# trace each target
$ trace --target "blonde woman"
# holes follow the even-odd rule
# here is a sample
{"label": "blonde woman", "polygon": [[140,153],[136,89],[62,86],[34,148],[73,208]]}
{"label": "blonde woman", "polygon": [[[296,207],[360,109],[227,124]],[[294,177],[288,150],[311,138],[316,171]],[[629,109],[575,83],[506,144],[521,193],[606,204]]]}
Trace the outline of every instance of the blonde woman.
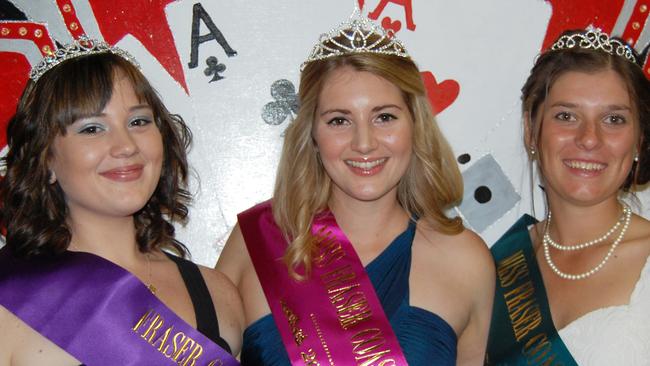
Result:
{"label": "blonde woman", "polygon": [[232,279],[242,295],[247,326],[241,360],[244,365],[328,364],[441,365],[478,365],[483,363],[493,290],[493,266],[485,243],[473,233],[464,229],[459,219],[446,217],[444,210],[461,199],[461,177],[449,147],[435,123],[418,69],[399,40],[358,15],[321,40],[303,66],[299,91],[301,107],[297,117],[287,129],[273,198],[239,215],[239,220],[216,266]]}

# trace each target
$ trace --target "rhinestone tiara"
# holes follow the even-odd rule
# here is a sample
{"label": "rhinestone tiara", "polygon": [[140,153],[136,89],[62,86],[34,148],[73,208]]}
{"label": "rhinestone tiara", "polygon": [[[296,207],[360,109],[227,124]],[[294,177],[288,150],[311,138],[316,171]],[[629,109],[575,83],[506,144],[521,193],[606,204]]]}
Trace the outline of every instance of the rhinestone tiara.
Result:
{"label": "rhinestone tiara", "polygon": [[30,79],[37,82],[41,76],[59,64],[67,60],[82,56],[103,53],[111,53],[120,56],[135,66],[140,70],[140,65],[133,56],[126,51],[116,47],[112,46],[105,42],[91,39],[85,36],[83,36],[70,43],[58,48],[51,54],[43,58],[30,72]]}
{"label": "rhinestone tiara", "polygon": [[585,49],[589,49],[598,51],[600,50],[609,54],[623,57],[629,61],[638,65],[635,55],[630,46],[617,39],[611,37],[606,33],[597,28],[589,27],[583,32],[561,36],[551,47],[553,51],[558,50],[578,48]]}
{"label": "rhinestone tiara", "polygon": [[410,58],[404,45],[401,41],[396,38],[392,30],[387,31],[361,14],[360,9],[356,6],[348,21],[342,23],[335,29],[333,29],[328,33],[321,34],[319,40],[312,50],[309,56],[301,65],[300,70],[302,71],[310,62],[353,53],[371,53],[393,55],[406,58]]}

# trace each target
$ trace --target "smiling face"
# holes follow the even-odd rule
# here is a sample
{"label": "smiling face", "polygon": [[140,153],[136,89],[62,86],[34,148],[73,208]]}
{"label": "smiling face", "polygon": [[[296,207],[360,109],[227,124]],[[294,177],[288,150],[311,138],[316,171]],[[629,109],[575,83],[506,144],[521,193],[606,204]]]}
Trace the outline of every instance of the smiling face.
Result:
{"label": "smiling face", "polygon": [[71,219],[93,215],[103,217],[124,217],[132,215],[146,204],[155,190],[160,176],[163,159],[162,137],[154,121],[153,113],[150,107],[138,99],[129,80],[118,72],[115,76],[114,87],[111,98],[101,113],[76,120],[66,128],[66,135],[59,135],[54,139],[50,168],[62,190]]}
{"label": "smiling face", "polygon": [[371,201],[386,197],[396,197],[396,189],[410,162],[412,153],[413,123],[411,115],[400,90],[390,82],[371,73],[357,71],[350,67],[341,67],[330,74],[324,84],[319,97],[313,129],[313,136],[323,165],[333,184],[332,195],[336,198],[349,198],[361,201]]}
{"label": "smiling face", "polygon": [[540,111],[543,119],[537,145],[540,155],[541,170],[545,181],[546,192],[550,201],[559,199],[580,205],[594,205],[609,199],[616,199],[618,192],[630,171],[637,148],[639,138],[638,118],[635,114],[629,93],[624,82],[615,71],[609,69],[591,73],[569,72],[562,75],[554,82]]}

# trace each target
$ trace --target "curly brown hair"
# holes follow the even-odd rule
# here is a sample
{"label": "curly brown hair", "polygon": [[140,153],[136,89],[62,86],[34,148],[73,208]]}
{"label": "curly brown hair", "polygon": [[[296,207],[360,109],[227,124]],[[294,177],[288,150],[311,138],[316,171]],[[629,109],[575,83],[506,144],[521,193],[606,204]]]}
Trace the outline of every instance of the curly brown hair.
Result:
{"label": "curly brown hair", "polygon": [[0,225],[6,229],[6,245],[16,257],[29,258],[56,255],[65,251],[70,244],[71,233],[66,222],[68,214],[63,191],[57,183],[49,184],[50,173],[48,165],[52,156],[52,146],[55,136],[66,134],[66,127],[78,119],[101,112],[110,100],[117,75],[127,78],[131,83],[137,97],[151,107],[156,124],[161,133],[164,149],[164,159],[160,179],[152,196],[144,207],[134,214],[137,241],[140,251],[146,252],[159,248],[171,250],[182,256],[188,255],[186,247],[174,238],[175,229],[171,222],[186,222],[191,195],[187,190],[188,168],[187,151],[192,139],[191,133],[181,117],[170,113],[164,105],[157,93],[137,67],[121,57],[111,53],[100,53],[67,60],[48,71],[36,83],[30,80],[20,100],[16,111],[7,128],[8,154],[1,160],[6,173],[0,184]]}
{"label": "curly brown hair", "polygon": [[[537,152],[542,153],[537,145],[542,127],[542,121],[541,108],[554,82],[565,73],[573,71],[591,73],[607,70],[614,70],[625,83],[634,108],[634,114],[639,121],[638,162],[634,162],[630,172],[621,188],[625,191],[633,189],[635,185],[644,185],[650,181],[650,81],[646,78],[640,65],[634,63],[621,56],[610,54],[601,50],[577,48],[547,51],[539,56],[527,80],[522,89],[522,111],[528,124],[526,129],[525,142],[528,147],[534,147]],[[567,35],[584,32],[584,30],[571,30],[562,34]]]}

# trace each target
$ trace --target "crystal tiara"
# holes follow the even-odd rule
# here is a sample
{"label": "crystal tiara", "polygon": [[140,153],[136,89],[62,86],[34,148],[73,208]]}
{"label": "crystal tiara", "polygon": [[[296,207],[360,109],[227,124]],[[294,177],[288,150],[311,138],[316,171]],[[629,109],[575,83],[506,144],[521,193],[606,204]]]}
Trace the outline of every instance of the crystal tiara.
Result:
{"label": "crystal tiara", "polygon": [[319,40],[312,50],[309,56],[301,65],[300,70],[302,71],[310,62],[353,53],[375,53],[380,54],[393,55],[406,58],[410,58],[403,43],[396,38],[392,30],[386,31],[366,17],[361,15],[359,8],[355,6],[354,10],[348,21],[341,23],[338,28],[334,29],[327,33],[321,35]]}
{"label": "crystal tiara", "polygon": [[629,61],[638,65],[635,55],[630,46],[617,39],[611,37],[606,33],[597,28],[589,27],[583,32],[566,35],[561,36],[552,46],[551,51],[578,48],[598,51],[600,50],[609,54],[623,57]]}
{"label": "crystal tiara", "polygon": [[112,46],[105,42],[91,39],[85,36],[83,36],[71,43],[58,48],[51,54],[43,58],[30,72],[30,79],[37,82],[41,76],[59,64],[67,60],[78,57],[87,55],[105,53],[111,53],[119,56],[128,61],[139,69],[139,64],[131,54],[117,47]]}

